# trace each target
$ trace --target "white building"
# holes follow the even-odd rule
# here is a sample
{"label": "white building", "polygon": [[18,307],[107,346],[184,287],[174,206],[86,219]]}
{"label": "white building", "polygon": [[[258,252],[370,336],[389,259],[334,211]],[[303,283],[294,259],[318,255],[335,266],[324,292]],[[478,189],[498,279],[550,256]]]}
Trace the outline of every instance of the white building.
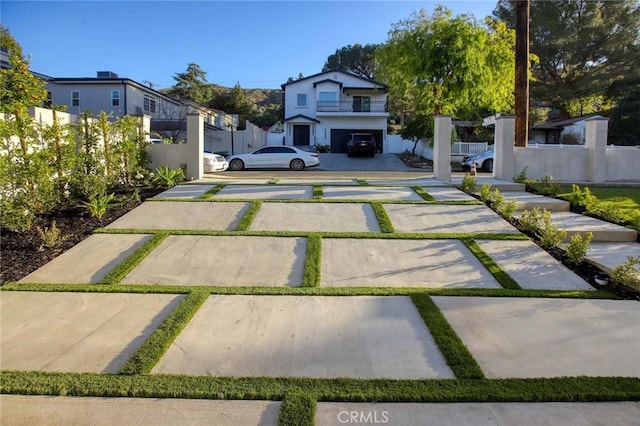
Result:
{"label": "white building", "polygon": [[367,132],[372,134],[376,140],[379,152],[386,152],[387,130],[387,85],[344,71],[328,71],[283,84],[285,117],[284,124],[284,144],[301,146],[308,145],[330,145],[332,153],[346,152],[346,145],[351,133]]}

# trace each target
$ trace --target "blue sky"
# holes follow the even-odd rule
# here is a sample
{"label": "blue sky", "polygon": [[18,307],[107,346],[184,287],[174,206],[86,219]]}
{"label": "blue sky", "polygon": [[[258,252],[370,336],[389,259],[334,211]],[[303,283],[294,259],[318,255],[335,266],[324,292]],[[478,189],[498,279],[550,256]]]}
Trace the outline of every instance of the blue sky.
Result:
{"label": "blue sky", "polygon": [[188,63],[197,63],[205,71],[209,82],[232,87],[238,80],[243,88],[278,88],[289,76],[308,75],[320,72],[327,57],[346,44],[384,43],[393,24],[409,17],[412,12],[423,8],[430,14],[438,3],[444,5],[457,14],[474,14],[478,20],[491,13],[497,1],[343,1],[241,1],[229,2],[217,1],[181,2],[159,1],[90,1],[74,2],[52,1],[0,1],[0,21],[21,45],[24,53],[31,55],[31,70],[55,77],[95,77],[96,70],[108,70],[140,82],[151,81],[160,89],[174,85],[173,75],[185,70]]}

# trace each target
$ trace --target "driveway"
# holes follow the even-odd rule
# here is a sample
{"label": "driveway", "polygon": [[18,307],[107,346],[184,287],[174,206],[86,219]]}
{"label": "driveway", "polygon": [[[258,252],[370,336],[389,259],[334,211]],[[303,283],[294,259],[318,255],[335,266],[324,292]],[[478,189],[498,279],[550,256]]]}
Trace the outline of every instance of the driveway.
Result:
{"label": "driveway", "polygon": [[400,160],[396,154],[376,154],[374,158],[364,157],[348,157],[347,154],[339,153],[324,153],[319,155],[320,163],[319,170],[332,171],[396,171],[401,172],[415,170],[408,167]]}

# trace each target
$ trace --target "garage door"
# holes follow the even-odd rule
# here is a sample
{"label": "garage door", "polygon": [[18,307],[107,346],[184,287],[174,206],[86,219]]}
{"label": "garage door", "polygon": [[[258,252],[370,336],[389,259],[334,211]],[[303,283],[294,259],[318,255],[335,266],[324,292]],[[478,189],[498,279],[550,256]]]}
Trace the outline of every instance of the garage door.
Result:
{"label": "garage door", "polygon": [[382,148],[383,130],[351,129],[331,129],[331,153],[347,153],[347,143],[350,138],[351,133],[371,133],[376,141],[379,153],[382,153]]}

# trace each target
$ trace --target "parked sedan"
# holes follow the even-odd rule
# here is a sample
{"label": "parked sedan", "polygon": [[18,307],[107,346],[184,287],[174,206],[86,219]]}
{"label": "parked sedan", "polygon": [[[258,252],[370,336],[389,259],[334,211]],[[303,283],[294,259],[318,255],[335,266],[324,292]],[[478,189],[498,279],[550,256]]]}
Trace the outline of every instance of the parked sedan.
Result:
{"label": "parked sedan", "polygon": [[203,164],[204,172],[209,173],[219,171],[224,171],[228,169],[229,164],[222,155],[205,152],[203,156]]}
{"label": "parked sedan", "polygon": [[300,171],[308,167],[315,167],[319,165],[318,153],[307,152],[292,146],[266,146],[251,153],[234,155],[226,157],[230,170],[237,171],[247,168],[289,168],[295,171]]}
{"label": "parked sedan", "polygon": [[465,157],[460,163],[464,171],[470,171],[473,163],[475,162],[478,171],[482,170],[488,172],[493,172],[494,158],[494,152],[493,146],[483,153],[473,156]]}

